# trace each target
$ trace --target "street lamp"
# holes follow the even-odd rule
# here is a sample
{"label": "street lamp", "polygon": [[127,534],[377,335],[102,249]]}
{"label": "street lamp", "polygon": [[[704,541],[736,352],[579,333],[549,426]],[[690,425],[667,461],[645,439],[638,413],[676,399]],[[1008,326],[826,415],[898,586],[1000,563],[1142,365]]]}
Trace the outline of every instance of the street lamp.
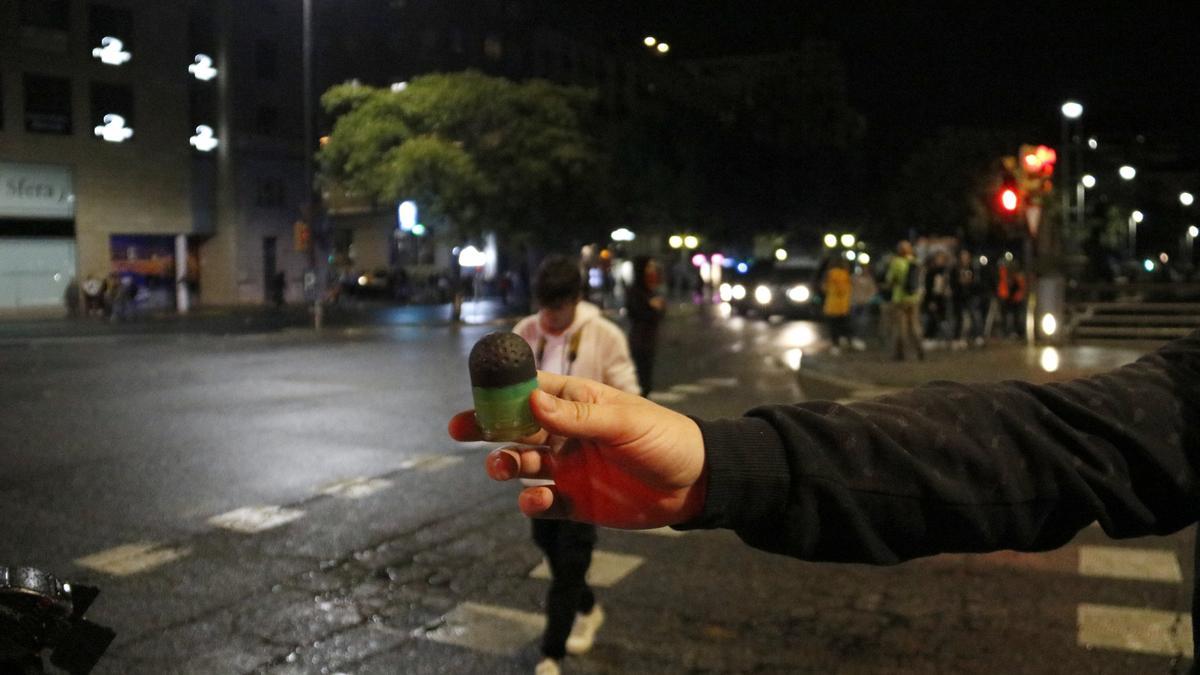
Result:
{"label": "street lamp", "polygon": [[680,249],[683,245],[683,237],[679,235],[671,235],[668,241],[670,248],[675,249]]}
{"label": "street lamp", "polygon": [[840,239],[842,246],[846,248],[850,248],[854,246],[856,239],[855,235],[851,234],[843,234]]}
{"label": "street lamp", "polygon": [[1090,149],[1094,150],[1098,150],[1098,141],[1096,137],[1090,137],[1087,142]]}
{"label": "street lamp", "polygon": [[1134,210],[1131,215],[1131,217],[1134,221],[1134,222],[1139,224],[1143,222],[1145,217],[1144,213],[1139,210]]}
{"label": "street lamp", "polygon": [[660,54],[666,54],[670,49],[670,44],[663,42],[659,42],[656,48]]}
{"label": "street lamp", "polygon": [[1136,176],[1137,172],[1135,168],[1129,165],[1123,165],[1117,170],[1121,178],[1128,181],[1133,180]]}
{"label": "street lamp", "polygon": [[1136,258],[1136,252],[1137,226],[1144,221],[1145,215],[1139,210],[1134,210],[1130,215],[1128,221],[1130,252],[1130,258]]}
{"label": "street lamp", "polygon": [[652,36],[646,36],[643,40],[643,44],[647,47],[654,47],[657,43],[657,39]]}
{"label": "street lamp", "polygon": [[683,244],[685,248],[691,250],[697,248],[699,244],[699,241],[697,237],[693,235],[686,235],[683,239]]}
{"label": "street lamp", "polygon": [[1062,104],[1061,111],[1064,117],[1071,120],[1078,119],[1083,113],[1083,106],[1079,103],[1075,101],[1067,101]]}
{"label": "street lamp", "polygon": [[783,248],[777,248],[774,253],[776,260],[782,262],[787,260],[788,256],[788,252]]}
{"label": "street lamp", "polygon": [[1094,176],[1090,174],[1086,174],[1081,177],[1081,183],[1084,188],[1090,189],[1094,188],[1096,184],[1096,180]]}
{"label": "street lamp", "polygon": [[1194,196],[1192,193],[1184,191],[1179,194],[1179,199],[1180,203],[1184,206],[1191,206],[1194,202]]}
{"label": "street lamp", "polygon": [[627,228],[622,227],[611,232],[610,236],[613,241],[622,242],[627,242],[635,240],[635,234]]}
{"label": "street lamp", "polygon": [[832,233],[827,233],[823,239],[824,245],[829,248],[835,248],[838,243],[838,239],[836,235]]}

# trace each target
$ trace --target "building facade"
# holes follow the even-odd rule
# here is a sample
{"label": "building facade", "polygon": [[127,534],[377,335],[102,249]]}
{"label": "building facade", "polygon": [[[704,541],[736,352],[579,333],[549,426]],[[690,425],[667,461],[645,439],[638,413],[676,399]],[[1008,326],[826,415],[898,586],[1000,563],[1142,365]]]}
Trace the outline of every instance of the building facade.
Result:
{"label": "building facade", "polygon": [[299,28],[300,13],[296,3],[160,2],[149,0],[0,0],[0,309],[61,306],[71,281],[117,274],[134,278],[140,306],[157,307],[262,302],[276,272],[285,272],[295,298],[308,256],[295,250],[292,225],[307,194],[304,188]]}

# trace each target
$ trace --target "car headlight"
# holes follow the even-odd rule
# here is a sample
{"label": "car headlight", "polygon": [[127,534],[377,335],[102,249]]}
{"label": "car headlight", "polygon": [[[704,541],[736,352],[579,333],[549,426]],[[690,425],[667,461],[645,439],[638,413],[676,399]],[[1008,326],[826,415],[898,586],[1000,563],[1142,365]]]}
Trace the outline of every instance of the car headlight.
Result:
{"label": "car headlight", "polygon": [[804,285],[797,285],[790,288],[787,293],[787,296],[792,302],[799,303],[807,302],[810,298],[810,291],[808,287]]}
{"label": "car headlight", "polygon": [[732,293],[732,288],[730,284],[726,283],[722,283],[719,287],[719,296],[722,302],[729,302],[733,296]]}
{"label": "car headlight", "polygon": [[741,284],[737,284],[732,287],[731,292],[733,299],[738,300],[743,300],[746,296],[746,288]]}
{"label": "car headlight", "polygon": [[755,288],[754,297],[759,304],[766,305],[771,303],[772,299],[772,293],[769,287],[764,285],[760,285]]}

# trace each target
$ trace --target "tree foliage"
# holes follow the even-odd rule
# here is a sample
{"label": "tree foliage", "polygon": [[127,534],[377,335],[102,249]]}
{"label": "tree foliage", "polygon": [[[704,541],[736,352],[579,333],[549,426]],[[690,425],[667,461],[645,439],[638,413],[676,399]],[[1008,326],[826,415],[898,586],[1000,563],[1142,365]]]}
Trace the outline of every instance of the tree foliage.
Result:
{"label": "tree foliage", "polygon": [[564,241],[602,220],[599,209],[604,159],[587,125],[594,95],[587,90],[535,80],[518,83],[470,71],[417,77],[402,92],[350,83],[336,86],[322,96],[323,107],[337,120],[319,155],[322,181],[384,204],[412,198],[427,212],[469,232],[492,228],[518,240],[533,236],[545,242]]}

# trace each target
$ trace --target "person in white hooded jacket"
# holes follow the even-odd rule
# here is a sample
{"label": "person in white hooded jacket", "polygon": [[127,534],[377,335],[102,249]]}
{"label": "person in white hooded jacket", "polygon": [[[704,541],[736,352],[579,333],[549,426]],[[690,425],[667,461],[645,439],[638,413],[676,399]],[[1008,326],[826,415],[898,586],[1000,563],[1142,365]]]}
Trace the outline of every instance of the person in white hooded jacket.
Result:
{"label": "person in white hooded jacket", "polygon": [[[534,279],[534,296],[539,306],[538,313],[521,320],[513,330],[530,344],[539,370],[591,379],[636,395],[640,392],[636,371],[623,330],[604,317],[595,305],[582,300],[583,286],[581,271],[577,262],[562,256],[550,256],[541,265]],[[555,675],[560,672],[559,664],[567,653],[580,654],[591,648],[596,630],[604,620],[604,613],[585,581],[596,539],[596,526],[568,521],[534,519],[532,523],[533,539],[546,556],[552,579],[546,602],[547,620],[541,647],[543,657],[535,671],[537,675]]]}

